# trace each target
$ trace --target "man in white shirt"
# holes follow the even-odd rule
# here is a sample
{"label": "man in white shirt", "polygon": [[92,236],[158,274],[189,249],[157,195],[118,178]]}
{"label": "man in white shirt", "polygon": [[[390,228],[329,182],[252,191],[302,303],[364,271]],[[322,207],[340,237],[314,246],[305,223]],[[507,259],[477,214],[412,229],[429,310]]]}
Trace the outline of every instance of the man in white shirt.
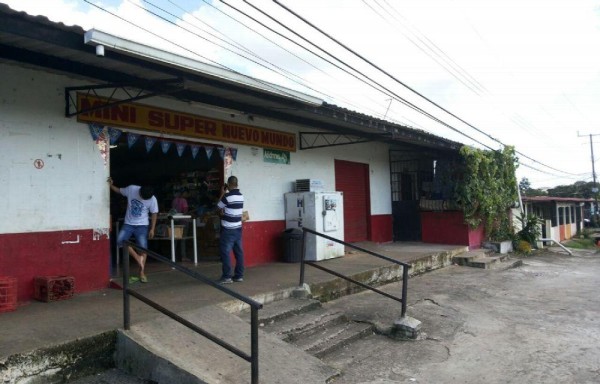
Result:
{"label": "man in white shirt", "polygon": [[[148,248],[148,238],[153,239],[157,220],[158,210],[158,204],[151,187],[144,186],[130,185],[124,188],[120,188],[113,185],[112,178],[109,178],[110,189],[114,192],[119,193],[128,198],[127,208],[123,227],[121,228],[117,237],[117,246],[122,247],[123,241],[128,240],[133,236],[136,238],[136,244],[143,248]],[[138,252],[131,247],[128,247],[130,253],[139,265],[139,277],[131,276],[130,283],[140,281],[144,283],[148,282],[145,272],[145,265],[147,254],[143,252]]]}

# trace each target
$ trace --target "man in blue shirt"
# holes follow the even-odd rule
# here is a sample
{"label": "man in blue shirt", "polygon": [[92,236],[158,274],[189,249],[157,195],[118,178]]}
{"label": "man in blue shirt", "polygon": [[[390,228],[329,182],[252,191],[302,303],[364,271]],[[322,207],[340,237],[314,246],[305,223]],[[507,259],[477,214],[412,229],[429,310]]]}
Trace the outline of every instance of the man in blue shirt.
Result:
{"label": "man in blue shirt", "polygon": [[[222,274],[219,283],[226,284],[243,281],[244,267],[244,256],[242,244],[242,218],[244,202],[244,198],[238,188],[238,179],[234,175],[228,178],[226,185],[222,186],[220,199],[217,205],[221,219],[220,244],[220,255],[222,263]],[[233,249],[236,264],[232,276],[232,268],[230,254]]]}

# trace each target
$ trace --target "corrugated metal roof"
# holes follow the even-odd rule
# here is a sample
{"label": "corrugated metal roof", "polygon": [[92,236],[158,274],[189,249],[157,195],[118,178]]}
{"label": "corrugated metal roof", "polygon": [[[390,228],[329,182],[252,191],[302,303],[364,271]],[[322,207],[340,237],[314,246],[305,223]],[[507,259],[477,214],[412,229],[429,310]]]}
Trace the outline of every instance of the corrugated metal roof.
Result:
{"label": "corrugated metal roof", "polygon": [[[95,47],[84,43],[84,30],[78,26],[69,26],[51,21],[43,16],[34,16],[12,10],[6,4],[0,4],[0,61],[22,66],[38,68],[68,75],[74,78],[98,83],[141,84],[154,80],[185,79],[185,89],[169,96],[185,101],[191,101],[238,111],[337,133],[357,135],[372,140],[384,141],[393,144],[405,144],[445,151],[457,151],[463,144],[442,138],[424,131],[414,129],[326,103],[320,106],[310,105],[288,97],[220,77],[179,67],[171,63],[160,62],[132,54],[110,51],[102,58],[96,56]],[[74,82],[73,86],[81,85]]]}
{"label": "corrugated metal roof", "polygon": [[591,198],[564,197],[542,196],[523,196],[522,199],[525,202],[592,202],[595,200]]}

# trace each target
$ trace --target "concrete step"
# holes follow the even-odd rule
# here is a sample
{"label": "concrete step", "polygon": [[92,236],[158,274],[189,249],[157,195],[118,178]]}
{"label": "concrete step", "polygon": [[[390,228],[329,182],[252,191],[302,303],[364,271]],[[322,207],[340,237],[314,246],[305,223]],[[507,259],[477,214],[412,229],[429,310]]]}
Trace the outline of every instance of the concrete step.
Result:
{"label": "concrete step", "polygon": [[471,261],[475,259],[479,259],[480,258],[485,257],[490,254],[491,251],[487,249],[480,249],[461,253],[457,255],[453,256],[452,261],[456,264],[466,266],[468,266]]}
{"label": "concrete step", "polygon": [[[265,305],[259,313],[259,317],[262,329],[284,341],[288,342],[317,357],[322,357],[328,353],[344,346],[355,340],[373,333],[373,326],[369,324],[359,323],[349,321],[346,315],[341,311],[323,309],[318,301],[310,299],[297,299],[289,298]],[[249,315],[245,313],[241,317],[249,321]]]}
{"label": "concrete step", "polygon": [[[264,306],[258,313],[259,322],[262,326],[274,323],[286,318],[311,311],[321,307],[320,301],[312,299],[304,299],[288,298],[281,300],[275,301]],[[250,310],[244,310],[239,316],[248,320],[250,320]]]}
{"label": "concrete step", "polygon": [[272,323],[267,325],[263,328],[265,331],[275,335],[281,339],[288,342],[292,342],[302,337],[306,337],[324,328],[342,323],[349,322],[346,316],[343,312],[327,310],[322,308],[319,308],[310,312],[296,315],[288,318],[282,321]]}
{"label": "concrete step", "polygon": [[[250,363],[169,318],[164,317],[156,320],[136,324],[128,331],[120,331],[118,335],[116,357],[117,367],[145,379],[160,383],[250,383]],[[340,373],[328,366],[314,356],[259,329],[259,377],[261,383],[326,383]],[[216,306],[208,306],[178,314],[184,318],[246,353],[250,354],[250,325],[239,317]]]}
{"label": "concrete step", "polygon": [[522,265],[522,261],[518,259],[511,259],[508,254],[486,253],[484,255],[471,253],[469,255],[456,257],[456,264],[475,268],[499,270],[513,268]]}
{"label": "concrete step", "polygon": [[303,335],[297,335],[296,340],[291,343],[303,350],[317,357],[321,358],[329,353],[345,346],[354,341],[373,334],[373,328],[372,324],[352,322],[345,322],[334,325],[331,325],[323,328],[319,328],[319,331],[313,333],[309,336]]}

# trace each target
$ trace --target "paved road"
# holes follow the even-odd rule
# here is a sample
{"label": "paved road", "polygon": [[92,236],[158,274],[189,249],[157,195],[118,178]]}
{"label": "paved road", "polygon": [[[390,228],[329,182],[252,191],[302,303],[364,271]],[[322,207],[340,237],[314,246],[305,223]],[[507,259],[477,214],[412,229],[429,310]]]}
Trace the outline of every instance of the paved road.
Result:
{"label": "paved road", "polygon": [[[379,335],[360,341],[328,358],[326,362],[342,370],[343,374],[334,383],[366,383],[379,384],[402,383],[562,383],[600,383],[600,254],[581,251],[572,256],[548,251],[525,259],[522,267],[501,271],[489,271],[457,266],[453,266],[412,278],[409,283],[409,304],[408,315],[423,321],[423,334],[421,339],[414,341],[394,341]],[[328,305],[341,306],[349,310],[357,320],[376,321],[384,325],[389,324],[400,314],[396,303],[369,293],[362,293],[338,300]],[[386,291],[400,292],[399,284],[385,286]]]}

